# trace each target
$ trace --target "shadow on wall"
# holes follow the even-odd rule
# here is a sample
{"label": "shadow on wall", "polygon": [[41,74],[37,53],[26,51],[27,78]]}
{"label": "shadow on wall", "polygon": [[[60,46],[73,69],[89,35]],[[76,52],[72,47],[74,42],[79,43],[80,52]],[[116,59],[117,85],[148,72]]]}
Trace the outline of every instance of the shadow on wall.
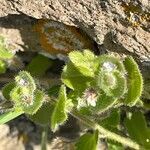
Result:
{"label": "shadow on wall", "polygon": [[33,18],[23,14],[19,15],[13,14],[11,14],[5,17],[1,17],[0,20],[0,35],[6,38],[7,40],[7,42],[11,48],[12,49],[24,51],[25,50],[29,50],[36,51],[41,50],[41,47],[38,41],[38,37],[36,33],[36,32],[33,31],[33,26],[36,22],[37,20]]}
{"label": "shadow on wall", "polygon": [[[96,51],[97,47],[95,42],[83,31],[82,32],[79,28],[68,26],[64,25],[66,24],[55,22],[57,21],[51,21],[45,20],[45,24],[43,20],[38,21],[37,19],[30,17],[24,14],[19,15],[13,14],[8,15],[8,16],[0,18],[0,35],[6,38],[7,42],[12,50],[16,50],[27,51],[25,50],[34,51],[40,51],[44,48],[46,51],[54,53],[68,53],[69,51],[79,49],[77,50],[88,49],[86,48],[91,49]],[[42,29],[38,29],[38,32],[37,30],[37,26]],[[39,26],[43,26],[42,28]],[[42,33],[37,33],[40,32]],[[42,48],[41,46],[42,43]]]}

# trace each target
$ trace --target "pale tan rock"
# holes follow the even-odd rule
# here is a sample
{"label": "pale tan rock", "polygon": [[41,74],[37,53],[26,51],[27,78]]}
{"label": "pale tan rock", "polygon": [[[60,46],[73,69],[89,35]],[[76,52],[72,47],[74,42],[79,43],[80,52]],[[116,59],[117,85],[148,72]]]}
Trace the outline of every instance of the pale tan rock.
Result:
{"label": "pale tan rock", "polygon": [[11,136],[9,132],[10,132],[9,130],[9,126],[7,125],[0,125],[0,134],[1,132],[0,137],[0,150],[25,150],[25,148],[22,142],[20,141],[18,141],[18,137],[17,136],[15,137]]}

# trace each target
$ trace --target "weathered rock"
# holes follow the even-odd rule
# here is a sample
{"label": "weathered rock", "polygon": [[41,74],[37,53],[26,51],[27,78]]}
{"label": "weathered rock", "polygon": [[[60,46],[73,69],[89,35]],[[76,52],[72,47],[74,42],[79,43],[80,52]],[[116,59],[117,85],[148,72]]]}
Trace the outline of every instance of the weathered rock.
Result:
{"label": "weathered rock", "polygon": [[128,0],[120,1],[108,0],[104,1],[90,0],[40,0],[42,1],[34,0],[36,1],[28,0],[1,0],[0,7],[0,17],[8,16],[6,15],[11,14],[25,14],[33,17],[38,19],[45,18],[59,21],[69,25],[77,26],[83,30],[96,41],[99,45],[103,44],[109,51],[113,51],[121,53],[130,54],[137,58],[141,60],[148,61],[150,60],[150,43],[147,38],[150,38],[148,20],[149,22],[149,15],[148,11],[149,7],[148,4],[148,0],[143,1],[139,0],[133,1]]}
{"label": "weathered rock", "polygon": [[6,40],[6,45],[12,50],[17,50],[15,51],[22,50],[20,51],[31,50],[29,51],[34,50],[41,50],[41,46],[40,46],[37,34],[33,30],[33,26],[35,21],[36,20],[32,18],[25,15],[8,15],[8,16],[0,18],[0,35],[4,37]]}
{"label": "weathered rock", "polygon": [[9,127],[6,125],[0,125],[0,133],[1,131],[0,140],[0,149],[3,150],[23,150],[25,149],[23,143],[19,142],[17,138],[18,137],[13,137],[8,134],[10,134]]}

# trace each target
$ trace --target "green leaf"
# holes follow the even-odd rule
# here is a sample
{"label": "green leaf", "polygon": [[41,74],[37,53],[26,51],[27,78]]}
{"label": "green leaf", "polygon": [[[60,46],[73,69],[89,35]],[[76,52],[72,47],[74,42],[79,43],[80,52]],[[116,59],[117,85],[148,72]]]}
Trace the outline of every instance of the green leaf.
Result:
{"label": "green leaf", "polygon": [[80,138],[76,144],[76,150],[97,150],[98,140],[98,131],[97,130],[93,133],[87,133],[80,137]]}
{"label": "green leaf", "polygon": [[[23,111],[27,114],[31,114],[32,115],[36,113],[40,108],[42,105],[44,101],[44,95],[45,95],[43,91],[37,90],[34,92],[33,100],[33,104],[29,105],[22,105],[22,107]],[[28,102],[28,99],[27,100]],[[30,99],[29,100],[30,102]]]}
{"label": "green leaf", "polygon": [[23,89],[19,87],[15,87],[10,93],[11,100],[15,103],[15,107],[21,109],[27,114],[35,114],[37,111],[42,105],[44,98],[44,94],[43,92],[39,90],[35,90],[34,92],[35,93],[30,95],[29,91],[28,93],[27,93],[22,90]]}
{"label": "green leaf", "polygon": [[145,80],[144,83],[144,88],[142,96],[143,100],[144,99],[150,100],[150,80]]}
{"label": "green leaf", "polygon": [[3,89],[3,93],[4,97],[14,102],[14,107],[24,111],[27,114],[31,114],[31,115],[35,114],[42,105],[44,100],[45,95],[44,92],[36,89],[36,85],[32,77],[29,73],[25,71],[21,71],[18,76],[15,77],[15,82],[10,83],[6,85]]}
{"label": "green leaf", "polygon": [[44,125],[49,125],[51,120],[51,116],[54,109],[54,105],[53,105],[50,103],[44,103],[40,109],[38,109],[38,111],[33,115],[28,115],[29,119],[30,119],[37,124]]}
{"label": "green leaf", "polygon": [[111,73],[112,72],[107,72],[102,70],[102,72],[101,70],[98,76],[98,80],[97,83],[100,89],[102,89],[106,94],[106,95],[114,98],[118,98],[122,97],[125,93],[127,89],[126,79],[125,78],[119,71],[115,71]]}
{"label": "green leaf", "polygon": [[96,102],[96,106],[88,105],[87,104],[86,100],[88,99],[79,98],[79,97],[77,98],[78,102],[78,107],[79,111],[83,114],[88,114],[86,115],[101,113],[111,108],[114,108],[112,107],[116,104],[117,100],[117,99],[106,95],[103,91],[100,91],[101,95],[100,93],[95,100]]}
{"label": "green leaf", "polygon": [[81,73],[85,76],[94,77],[94,73],[96,69],[97,71],[98,64],[97,66],[95,59],[96,61],[96,58],[94,54],[90,51],[89,50],[85,50],[82,52],[78,51],[74,51],[70,53],[69,52],[69,57],[71,61],[74,65],[79,71]]}
{"label": "green leaf", "polygon": [[38,54],[38,55],[34,57],[27,67],[26,70],[31,73],[32,76],[39,77],[43,76],[48,69],[52,66],[52,62],[49,58],[45,57],[42,55]]}
{"label": "green leaf", "polygon": [[0,124],[2,124],[6,123],[11,120],[19,116],[24,113],[23,111],[13,110],[12,111],[4,113],[5,114],[0,115]]}
{"label": "green leaf", "polygon": [[146,121],[143,114],[139,111],[140,112],[134,112],[131,117],[132,118],[126,118],[124,122],[125,126],[127,129],[128,133],[131,138],[137,142],[143,147],[146,149],[150,149],[150,128],[147,127],[146,122]]}
{"label": "green leaf", "polygon": [[93,106],[92,111],[96,113],[98,112],[102,112],[105,111],[110,108],[113,107],[114,104],[116,103],[117,99],[112,97],[110,97],[105,94],[101,92],[101,93],[98,98],[96,105],[96,107],[94,107]]}
{"label": "green leaf", "polygon": [[10,59],[15,55],[13,54],[10,52],[9,51],[9,50],[2,46],[0,46],[0,58],[3,59]]}
{"label": "green leaf", "polygon": [[59,92],[60,88],[60,85],[55,85],[51,87],[47,90],[47,94],[51,97],[58,97]]}
{"label": "green leaf", "polygon": [[65,86],[61,86],[58,99],[55,106],[54,110],[51,117],[51,127],[52,131],[56,132],[55,131],[57,130],[58,126],[62,124],[67,120],[68,116],[67,117],[66,103],[67,101],[66,90]]}
{"label": "green leaf", "polygon": [[109,140],[108,142],[107,140],[108,150],[125,150],[125,147],[119,143],[112,141]]}
{"label": "green leaf", "polygon": [[143,81],[142,76],[139,69],[137,64],[132,57],[127,57],[124,62],[124,65],[127,72],[128,78],[128,92],[125,99],[125,103],[131,106],[133,105],[139,100],[142,93],[143,87]]}
{"label": "green leaf", "polygon": [[29,92],[32,93],[33,93],[36,88],[36,85],[34,80],[30,74],[31,73],[29,73],[26,71],[20,71],[19,73],[15,78],[16,83],[18,87],[25,88],[31,91]]}
{"label": "green leaf", "polygon": [[7,49],[5,45],[5,41],[3,37],[0,36],[0,59],[11,59],[14,55],[12,52]]}
{"label": "green leaf", "polygon": [[10,100],[14,102],[16,104],[14,105],[18,105],[22,104],[22,97],[26,94],[24,93],[23,93],[22,89],[20,87],[16,87],[16,85],[10,92],[9,94],[10,98]]}
{"label": "green leaf", "polygon": [[[109,55],[102,55],[98,57],[99,62],[100,66],[100,69],[107,70],[111,69],[113,72],[113,70],[117,70],[122,73],[124,74],[125,73],[125,69],[123,63],[117,58],[113,56]],[[105,64],[108,63],[109,65],[107,69],[104,65],[105,62]]]}
{"label": "green leaf", "polygon": [[15,86],[16,86],[15,82],[11,82],[7,84],[2,88],[2,93],[4,97],[8,100],[10,100],[10,93]]}
{"label": "green leaf", "polygon": [[6,71],[6,65],[4,61],[0,60],[0,74],[7,72]]}
{"label": "green leaf", "polygon": [[118,124],[119,126],[120,120],[120,111],[118,109],[114,109],[110,114],[110,115],[99,122],[100,124],[101,125],[107,128],[117,128]]}
{"label": "green leaf", "polygon": [[27,89],[29,88],[16,86],[11,90],[10,95],[10,100],[14,102],[16,106],[23,107],[21,106],[25,105],[29,106],[27,105],[32,105],[33,101],[33,98],[34,94],[29,91],[31,90]]}
{"label": "green leaf", "polygon": [[92,83],[93,78],[85,76],[77,69],[79,68],[76,68],[72,62],[69,62],[64,68],[61,76],[62,82],[68,87],[74,90],[83,90],[88,86],[91,81]]}

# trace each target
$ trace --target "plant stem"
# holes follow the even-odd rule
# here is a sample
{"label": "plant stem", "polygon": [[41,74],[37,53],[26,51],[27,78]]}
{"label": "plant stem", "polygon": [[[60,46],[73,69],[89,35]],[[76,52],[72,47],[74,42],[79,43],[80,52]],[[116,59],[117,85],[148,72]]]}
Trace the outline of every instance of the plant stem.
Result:
{"label": "plant stem", "polygon": [[47,125],[43,127],[42,135],[41,144],[41,150],[47,150],[47,138],[48,126]]}
{"label": "plant stem", "polygon": [[86,118],[82,115],[77,112],[78,111],[72,111],[74,112],[70,112],[70,114],[82,122],[86,125],[96,130],[97,130],[106,137],[112,140],[114,140],[120,143],[129,147],[137,150],[141,149],[141,147],[139,145],[128,138],[123,137],[106,129],[101,126],[98,124],[94,122],[93,122],[90,120]]}
{"label": "plant stem", "polygon": [[[131,148],[138,150],[142,149],[140,145],[128,138],[126,138],[122,136],[108,130],[104,128],[98,124],[90,120],[84,116],[78,113],[78,111],[74,110],[71,112],[67,112],[71,115],[82,122],[83,123],[91,128],[94,128],[92,129],[97,130],[107,138],[112,140],[115,141],[116,141]],[[55,103],[55,100],[50,101],[54,103]]]}

